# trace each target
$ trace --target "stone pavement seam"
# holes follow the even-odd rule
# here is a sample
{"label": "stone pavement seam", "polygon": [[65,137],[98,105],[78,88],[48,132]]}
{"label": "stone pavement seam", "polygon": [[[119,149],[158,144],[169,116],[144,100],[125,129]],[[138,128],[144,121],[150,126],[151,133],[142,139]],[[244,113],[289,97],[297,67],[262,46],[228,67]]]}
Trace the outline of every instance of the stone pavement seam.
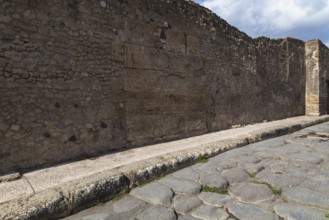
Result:
{"label": "stone pavement seam", "polygon": [[24,176],[21,177],[28,183],[28,184],[31,188],[33,192],[34,195],[36,192],[34,188],[30,182],[29,183],[29,179]]}
{"label": "stone pavement seam", "polygon": [[[129,192],[133,188],[162,175],[167,174],[187,166],[195,163],[200,155],[213,156],[225,151],[243,146],[256,142],[290,133],[306,127],[321,123],[329,120],[329,116],[315,117],[300,116],[302,117],[293,118],[250,126],[251,132],[243,133],[239,136],[237,131],[243,131],[243,129],[225,130],[218,134],[227,134],[227,138],[225,137],[216,141],[209,141],[204,144],[202,141],[190,148],[185,148],[181,150],[150,158],[144,161],[138,161],[128,164],[110,169],[105,169],[99,172],[83,177],[79,178],[39,191],[32,195],[21,196],[17,198],[0,203],[0,219],[57,219],[63,217],[94,205],[100,202],[108,201],[121,194]],[[205,140],[213,135],[197,137]],[[185,140],[191,142],[194,138],[189,138]]]}

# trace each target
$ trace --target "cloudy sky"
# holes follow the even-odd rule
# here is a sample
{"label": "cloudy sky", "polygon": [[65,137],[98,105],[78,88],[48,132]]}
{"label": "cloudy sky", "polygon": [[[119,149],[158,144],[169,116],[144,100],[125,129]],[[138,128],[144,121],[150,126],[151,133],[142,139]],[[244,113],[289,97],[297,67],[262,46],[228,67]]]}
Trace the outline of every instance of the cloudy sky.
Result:
{"label": "cloudy sky", "polygon": [[232,25],[238,28],[252,37],[263,36],[274,38],[279,38],[288,36],[304,40],[319,39],[329,47],[329,0],[194,0],[198,3],[210,9],[222,18]]}

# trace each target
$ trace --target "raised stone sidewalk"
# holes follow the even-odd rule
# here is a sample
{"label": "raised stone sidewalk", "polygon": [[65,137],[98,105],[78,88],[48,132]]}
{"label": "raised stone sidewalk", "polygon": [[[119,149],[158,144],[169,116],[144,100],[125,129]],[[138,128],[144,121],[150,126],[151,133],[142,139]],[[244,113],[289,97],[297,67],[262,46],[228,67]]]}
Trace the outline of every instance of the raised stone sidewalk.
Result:
{"label": "raised stone sidewalk", "polygon": [[[89,217],[86,213],[84,219],[138,219],[279,219],[279,217],[287,219],[326,219],[326,210],[329,210],[329,173],[328,169],[329,151],[328,140],[329,122],[288,135],[255,144],[255,142],[291,133],[329,120],[329,116],[315,117],[302,116],[282,120],[251,125],[171,142],[139,148],[91,159],[40,170],[15,176],[13,181],[8,181],[11,177],[1,177],[0,190],[0,219],[57,219],[102,202],[108,201],[118,195],[131,192],[130,194],[118,200],[97,207],[104,211],[97,211]],[[133,188],[155,178],[188,166],[193,165],[142,187]],[[242,146],[246,147],[229,151],[212,158],[206,163],[197,163],[202,155],[209,157]],[[80,219],[72,215],[71,219]]]}

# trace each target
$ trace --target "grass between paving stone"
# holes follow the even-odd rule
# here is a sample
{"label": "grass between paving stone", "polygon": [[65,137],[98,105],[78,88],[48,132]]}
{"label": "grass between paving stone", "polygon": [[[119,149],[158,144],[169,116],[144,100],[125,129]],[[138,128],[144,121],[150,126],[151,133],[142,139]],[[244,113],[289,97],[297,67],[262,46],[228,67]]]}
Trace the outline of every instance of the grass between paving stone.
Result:
{"label": "grass between paving stone", "polygon": [[211,192],[221,194],[228,194],[228,190],[227,189],[223,189],[215,187],[211,187],[207,185],[202,185],[201,187],[201,191],[204,192]]}
{"label": "grass between paving stone", "polygon": [[277,188],[266,182],[258,180],[255,180],[255,183],[261,184],[265,184],[266,185],[272,190],[273,194],[277,195],[281,195],[282,194],[282,190],[281,188]]}
{"label": "grass between paving stone", "polygon": [[197,161],[197,163],[207,163],[208,161],[208,159],[206,155],[204,154],[202,155],[200,155]]}
{"label": "grass between paving stone", "polygon": [[251,178],[255,178],[257,174],[257,172],[252,173],[245,171]]}
{"label": "grass between paving stone", "polygon": [[329,219],[329,213],[324,216]]}
{"label": "grass between paving stone", "polygon": [[254,182],[260,184],[264,184],[268,186],[275,195],[280,195],[282,194],[282,190],[281,188],[277,188],[268,183],[263,181],[257,180],[255,178],[257,174],[257,172],[252,173],[245,171],[250,177],[254,179]]}

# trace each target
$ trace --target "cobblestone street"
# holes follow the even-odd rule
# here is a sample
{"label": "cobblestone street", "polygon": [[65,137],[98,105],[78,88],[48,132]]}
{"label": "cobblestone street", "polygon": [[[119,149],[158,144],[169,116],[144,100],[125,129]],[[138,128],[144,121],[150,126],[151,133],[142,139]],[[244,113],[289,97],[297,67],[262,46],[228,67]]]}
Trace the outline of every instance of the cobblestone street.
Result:
{"label": "cobblestone street", "polygon": [[210,220],[214,219],[225,220],[239,219],[244,220],[277,220],[281,219],[298,220],[322,220],[329,219],[329,122],[310,127],[294,133],[225,152],[208,160],[201,157],[198,164],[190,166],[147,184],[132,190],[129,194],[122,197],[83,211],[65,219],[101,220],[132,219],[144,220],[148,219],[167,220],[188,220],[201,219]]}

